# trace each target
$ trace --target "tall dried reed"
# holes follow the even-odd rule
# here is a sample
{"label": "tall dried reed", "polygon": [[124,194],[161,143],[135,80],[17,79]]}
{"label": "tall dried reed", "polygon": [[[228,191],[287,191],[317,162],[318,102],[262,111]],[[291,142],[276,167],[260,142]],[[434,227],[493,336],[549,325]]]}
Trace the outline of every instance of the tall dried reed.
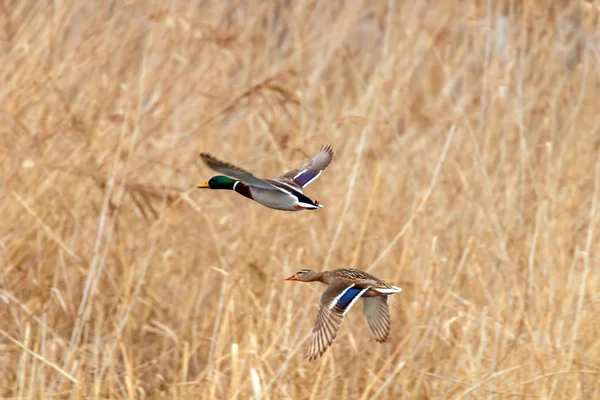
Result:
{"label": "tall dried reed", "polygon": [[[600,274],[598,197],[600,189],[600,58],[597,3],[570,2],[284,1],[7,1],[0,6],[0,396],[19,399],[82,398],[257,399],[600,398]],[[383,346],[371,339],[359,309],[350,311],[332,348],[315,363],[304,360],[322,286],[284,282],[283,278],[301,268],[328,269],[346,266],[367,270],[404,289],[391,303],[393,334]],[[336,150],[336,160],[306,192],[325,206],[322,210],[288,213],[270,210],[230,192],[196,191],[193,185],[213,176],[196,155],[205,150],[265,177],[275,176],[311,157],[326,142]]]}

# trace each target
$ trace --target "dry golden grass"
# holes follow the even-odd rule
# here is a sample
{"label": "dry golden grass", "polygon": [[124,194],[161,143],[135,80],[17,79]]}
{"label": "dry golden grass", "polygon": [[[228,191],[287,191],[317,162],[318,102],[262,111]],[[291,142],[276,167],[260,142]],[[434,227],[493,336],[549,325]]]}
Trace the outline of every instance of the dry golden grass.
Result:
{"label": "dry golden grass", "polygon": [[[5,1],[0,8],[0,216],[0,394],[6,398],[396,399],[401,398],[600,398],[600,268],[599,239],[600,145],[600,79],[596,5],[542,2],[366,2],[264,2],[54,1]],[[387,344],[379,345],[370,337],[359,306],[351,311],[330,351],[313,364],[304,359],[322,285],[284,282],[283,278],[301,268],[330,269],[344,266],[367,270],[405,289],[391,301],[393,332]],[[197,158],[205,150],[263,176],[276,175],[314,155],[322,143],[333,144],[337,158],[306,193],[326,206],[322,210],[288,213],[270,210],[233,193],[194,190],[194,185],[214,175]]]}

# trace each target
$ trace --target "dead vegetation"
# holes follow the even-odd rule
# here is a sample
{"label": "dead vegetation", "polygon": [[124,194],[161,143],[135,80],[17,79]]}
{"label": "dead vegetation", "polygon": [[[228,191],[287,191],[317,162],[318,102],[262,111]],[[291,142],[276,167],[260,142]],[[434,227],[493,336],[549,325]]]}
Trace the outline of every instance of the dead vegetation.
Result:
{"label": "dead vegetation", "polygon": [[[58,2],[6,1],[0,6],[0,265],[0,395],[6,398],[158,398],[255,399],[600,398],[600,258],[597,253],[600,179],[600,76],[596,4],[571,2],[289,2]],[[321,287],[285,284],[283,278],[303,267],[325,269],[343,266],[365,269],[404,289],[391,303],[393,334],[384,346],[371,339],[360,312],[351,310],[332,348],[317,363],[304,360]],[[287,213],[270,210],[232,193],[195,191],[193,185],[213,175],[196,156],[205,150],[261,175],[275,175],[304,161],[324,143],[333,144],[337,159],[306,192],[326,207],[316,212]]]}

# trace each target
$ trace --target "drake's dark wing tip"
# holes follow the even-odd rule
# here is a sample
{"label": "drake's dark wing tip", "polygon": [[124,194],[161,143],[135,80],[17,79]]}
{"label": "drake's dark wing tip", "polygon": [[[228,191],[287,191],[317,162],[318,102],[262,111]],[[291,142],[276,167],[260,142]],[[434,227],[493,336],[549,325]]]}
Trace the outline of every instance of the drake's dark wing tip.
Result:
{"label": "drake's dark wing tip", "polygon": [[329,144],[322,144],[320,151],[328,153],[332,155],[334,154],[334,151],[331,145]]}
{"label": "drake's dark wing tip", "polygon": [[214,156],[207,152],[200,152],[199,155],[200,158],[205,161],[209,161],[216,160],[216,159]]}

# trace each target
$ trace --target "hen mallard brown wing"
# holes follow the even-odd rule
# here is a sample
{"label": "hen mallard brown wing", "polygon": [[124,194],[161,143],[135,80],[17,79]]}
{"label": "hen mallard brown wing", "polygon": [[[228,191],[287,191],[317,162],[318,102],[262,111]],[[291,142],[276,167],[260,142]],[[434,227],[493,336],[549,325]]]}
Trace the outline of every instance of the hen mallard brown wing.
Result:
{"label": "hen mallard brown wing", "polygon": [[363,297],[363,311],[369,330],[377,342],[384,343],[387,339],[390,331],[391,321],[389,309],[389,295],[380,295],[382,296],[370,297]]}
{"label": "hen mallard brown wing", "polygon": [[333,342],[342,323],[345,315],[359,298],[368,290],[374,282],[370,281],[358,283],[342,278],[333,278],[328,287],[321,296],[320,303],[320,307],[315,320],[310,347],[307,356],[310,361],[314,360],[323,355]]}

